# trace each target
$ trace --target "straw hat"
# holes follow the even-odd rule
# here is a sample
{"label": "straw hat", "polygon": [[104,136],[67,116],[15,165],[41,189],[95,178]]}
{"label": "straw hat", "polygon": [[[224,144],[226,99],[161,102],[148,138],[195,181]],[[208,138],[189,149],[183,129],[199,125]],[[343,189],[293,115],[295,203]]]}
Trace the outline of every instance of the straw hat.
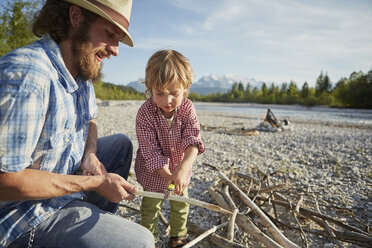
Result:
{"label": "straw hat", "polygon": [[102,17],[114,24],[122,30],[127,35],[120,41],[129,46],[133,47],[133,42],[128,30],[130,17],[131,13],[132,4],[132,0],[63,0],[65,1],[79,6],[97,14]]}

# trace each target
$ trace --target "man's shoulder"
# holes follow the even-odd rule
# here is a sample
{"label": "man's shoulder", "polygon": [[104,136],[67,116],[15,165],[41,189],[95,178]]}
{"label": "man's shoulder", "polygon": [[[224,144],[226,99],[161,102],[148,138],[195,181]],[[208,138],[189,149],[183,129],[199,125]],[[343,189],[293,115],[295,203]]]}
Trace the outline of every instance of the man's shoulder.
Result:
{"label": "man's shoulder", "polygon": [[54,67],[45,50],[38,40],[30,45],[16,49],[0,58],[0,80],[1,84],[22,85],[28,88],[38,91],[42,90],[50,80],[52,78],[56,78],[57,73],[53,73]]}
{"label": "man's shoulder", "polygon": [[33,43],[23,47],[18,48],[12,51],[0,58],[0,66],[5,67],[9,67],[13,66],[13,65],[17,67],[17,70],[28,70],[32,67],[36,69],[36,68],[43,69],[45,66],[50,67],[51,63],[45,50],[41,45],[39,41]]}

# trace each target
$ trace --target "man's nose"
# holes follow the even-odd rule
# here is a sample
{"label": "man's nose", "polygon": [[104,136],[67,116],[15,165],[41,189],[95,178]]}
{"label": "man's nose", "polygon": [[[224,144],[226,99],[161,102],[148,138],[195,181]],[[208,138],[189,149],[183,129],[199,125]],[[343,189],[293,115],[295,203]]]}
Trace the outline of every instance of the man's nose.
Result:
{"label": "man's nose", "polygon": [[119,52],[119,44],[115,44],[117,45],[112,45],[108,47],[108,51],[111,55],[116,56],[118,56]]}

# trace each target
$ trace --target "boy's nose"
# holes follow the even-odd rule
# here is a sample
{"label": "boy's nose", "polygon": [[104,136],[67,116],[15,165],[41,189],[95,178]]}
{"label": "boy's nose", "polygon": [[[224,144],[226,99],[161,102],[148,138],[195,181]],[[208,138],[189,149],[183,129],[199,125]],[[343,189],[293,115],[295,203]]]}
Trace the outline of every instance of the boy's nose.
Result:
{"label": "boy's nose", "polygon": [[172,102],[172,95],[167,95],[167,102],[170,103]]}

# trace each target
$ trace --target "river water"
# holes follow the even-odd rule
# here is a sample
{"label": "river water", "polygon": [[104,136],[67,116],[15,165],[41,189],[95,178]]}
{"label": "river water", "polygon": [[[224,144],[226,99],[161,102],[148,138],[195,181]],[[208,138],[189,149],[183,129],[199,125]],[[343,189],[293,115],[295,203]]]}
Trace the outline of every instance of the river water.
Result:
{"label": "river water", "polygon": [[328,121],[333,122],[366,126],[372,126],[372,109],[354,109],[332,108],[320,106],[308,107],[297,105],[284,105],[266,104],[244,103],[213,103],[195,102],[196,109],[214,112],[245,114],[255,118],[264,118],[266,115],[267,109],[270,109],[278,120],[287,119],[291,121],[299,120],[304,121],[308,120],[315,121]]}

